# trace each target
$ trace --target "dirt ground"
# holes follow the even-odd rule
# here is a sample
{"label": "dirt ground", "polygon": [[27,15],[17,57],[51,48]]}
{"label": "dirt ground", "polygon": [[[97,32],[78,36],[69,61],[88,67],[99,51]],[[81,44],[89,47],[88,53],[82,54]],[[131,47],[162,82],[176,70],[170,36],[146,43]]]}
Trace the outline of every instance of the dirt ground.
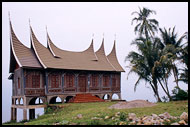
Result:
{"label": "dirt ground", "polygon": [[109,107],[109,109],[113,109],[111,108],[118,109],[123,109],[132,108],[147,107],[151,107],[156,105],[157,104],[153,103],[143,100],[132,100],[134,101],[120,102],[119,102]]}

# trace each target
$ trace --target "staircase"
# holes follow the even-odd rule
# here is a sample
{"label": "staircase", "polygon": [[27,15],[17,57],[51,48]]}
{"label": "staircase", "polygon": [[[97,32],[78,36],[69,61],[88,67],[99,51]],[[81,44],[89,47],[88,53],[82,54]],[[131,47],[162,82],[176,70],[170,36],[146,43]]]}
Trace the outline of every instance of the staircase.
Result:
{"label": "staircase", "polygon": [[104,102],[104,100],[95,96],[91,96],[93,95],[88,93],[86,94],[76,94],[76,96],[72,98],[67,102],[70,103],[80,103],[95,102]]}

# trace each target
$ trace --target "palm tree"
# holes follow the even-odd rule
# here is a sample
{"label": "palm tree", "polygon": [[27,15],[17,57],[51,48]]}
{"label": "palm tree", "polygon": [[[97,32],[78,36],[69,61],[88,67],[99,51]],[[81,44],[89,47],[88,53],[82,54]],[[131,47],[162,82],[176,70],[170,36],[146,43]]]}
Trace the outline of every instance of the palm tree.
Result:
{"label": "palm tree", "polygon": [[128,75],[133,72],[137,74],[139,77],[134,87],[134,91],[136,91],[136,88],[140,81],[143,80],[147,83],[149,83],[151,87],[158,102],[161,102],[161,100],[159,96],[158,89],[157,80],[157,76],[156,72],[155,74],[156,70],[153,74],[152,69],[154,67],[155,61],[158,61],[159,57],[159,49],[161,48],[157,48],[160,46],[154,40],[153,44],[150,40],[150,38],[145,39],[144,37],[138,37],[140,38],[136,38],[131,44],[133,45],[135,44],[137,46],[139,53],[134,51],[130,52],[126,58],[125,57],[125,61],[130,61],[131,67],[130,65],[131,70],[129,71]]}
{"label": "palm tree", "polygon": [[179,87],[178,82],[178,70],[174,62],[180,59],[178,58],[180,57],[178,57],[181,52],[183,44],[182,46],[183,39],[186,37],[186,33],[183,35],[178,39],[177,38],[177,33],[175,33],[175,27],[173,27],[172,33],[171,30],[170,32],[171,28],[168,29],[168,32],[164,27],[164,30],[160,28],[159,29],[161,33],[161,46],[163,51],[164,49],[165,54],[168,54],[169,53],[174,55],[170,55],[170,59],[172,63],[171,65],[173,72],[175,80],[177,86]]}
{"label": "palm tree", "polygon": [[[179,77],[178,81],[182,81],[187,84],[188,84],[188,42],[187,42],[183,45],[186,45],[182,48],[181,52],[181,55],[180,56],[181,62],[185,64],[185,67],[182,69],[180,69],[184,72],[180,73],[180,79]],[[186,36],[187,38],[186,39],[188,40],[188,37]],[[185,34],[187,35],[189,34]]]}
{"label": "palm tree", "polygon": [[152,69],[152,73],[154,74],[160,85],[168,97],[171,102],[172,98],[169,92],[168,85],[168,78],[169,78],[171,74],[172,64],[171,60],[172,58],[171,59],[172,54],[170,53],[165,54],[164,50],[160,50],[159,57],[159,59],[158,60],[154,62],[154,67]]}
{"label": "palm tree", "polygon": [[135,11],[134,13],[133,11],[131,15],[136,14],[139,16],[133,18],[132,21],[132,25],[135,20],[138,23],[134,29],[136,35],[136,32],[139,32],[139,35],[142,36],[144,34],[147,40],[149,36],[150,35],[153,39],[153,37],[155,33],[154,34],[155,30],[157,33],[158,29],[157,28],[159,24],[157,20],[155,19],[149,19],[150,14],[153,13],[151,14],[155,14],[157,13],[153,10],[149,10],[151,9],[145,8],[143,6],[143,9],[139,8],[139,12]]}

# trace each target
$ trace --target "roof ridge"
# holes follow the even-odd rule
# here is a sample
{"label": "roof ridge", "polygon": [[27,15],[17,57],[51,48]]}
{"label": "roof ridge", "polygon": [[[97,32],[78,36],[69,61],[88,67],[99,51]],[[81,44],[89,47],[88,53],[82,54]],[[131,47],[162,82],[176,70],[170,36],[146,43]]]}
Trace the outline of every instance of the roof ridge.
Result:
{"label": "roof ridge", "polygon": [[30,24],[30,30],[31,34],[30,32],[32,46],[37,57],[41,64],[44,68],[48,68],[47,67],[42,61],[40,58],[39,54],[37,53],[36,46],[34,43],[34,38],[36,40],[38,44],[39,44],[45,48],[47,47],[45,47],[39,42],[34,33]]}
{"label": "roof ridge", "polygon": [[47,46],[50,51],[53,55],[54,57],[59,58],[61,57],[58,55],[52,50],[51,45],[52,45],[57,48],[53,43],[50,38],[48,32],[47,33],[47,41],[48,45]]}
{"label": "roof ridge", "polygon": [[[9,19],[10,27],[10,41],[11,49],[16,60],[16,61],[21,68],[22,66],[15,52],[13,44],[13,39],[12,39],[14,35],[16,40],[17,38],[18,42],[20,42],[16,35],[15,35],[14,31],[12,27],[11,21]],[[20,44],[24,45],[21,43],[20,43]],[[11,65],[11,62],[10,63]]]}
{"label": "roof ridge", "polygon": [[[12,58],[13,56],[20,68],[21,67],[32,67],[41,68],[41,65],[37,59],[34,52],[33,53],[31,48],[29,48],[22,43],[21,42],[17,37],[15,33],[14,32],[11,22],[10,23],[10,45],[11,50],[9,51],[11,51],[10,58],[11,56],[10,61],[10,65],[9,72],[14,72],[14,61],[11,60],[13,60]],[[27,59],[30,58],[30,60]]]}

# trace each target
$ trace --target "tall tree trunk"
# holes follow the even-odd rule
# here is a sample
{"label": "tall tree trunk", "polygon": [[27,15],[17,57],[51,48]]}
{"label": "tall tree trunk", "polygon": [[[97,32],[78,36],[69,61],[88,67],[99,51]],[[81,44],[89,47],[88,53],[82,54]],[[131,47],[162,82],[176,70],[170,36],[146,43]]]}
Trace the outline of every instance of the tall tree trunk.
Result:
{"label": "tall tree trunk", "polygon": [[156,84],[152,85],[152,83],[150,83],[151,86],[153,90],[155,95],[157,98],[156,97],[157,101],[158,102],[162,102],[159,95],[158,90],[158,88],[154,86],[158,85]]}
{"label": "tall tree trunk", "polygon": [[175,65],[174,63],[172,68],[175,80],[177,87],[179,87],[178,82],[178,78],[175,66]]}
{"label": "tall tree trunk", "polygon": [[172,101],[172,96],[171,98],[170,93],[168,87],[168,82],[166,77],[163,79],[165,80],[165,84],[168,95],[169,99],[169,101]]}
{"label": "tall tree trunk", "polygon": [[169,91],[167,92],[160,80],[158,77],[158,80],[162,88],[168,97],[169,99],[170,102],[172,99],[169,93]]}

